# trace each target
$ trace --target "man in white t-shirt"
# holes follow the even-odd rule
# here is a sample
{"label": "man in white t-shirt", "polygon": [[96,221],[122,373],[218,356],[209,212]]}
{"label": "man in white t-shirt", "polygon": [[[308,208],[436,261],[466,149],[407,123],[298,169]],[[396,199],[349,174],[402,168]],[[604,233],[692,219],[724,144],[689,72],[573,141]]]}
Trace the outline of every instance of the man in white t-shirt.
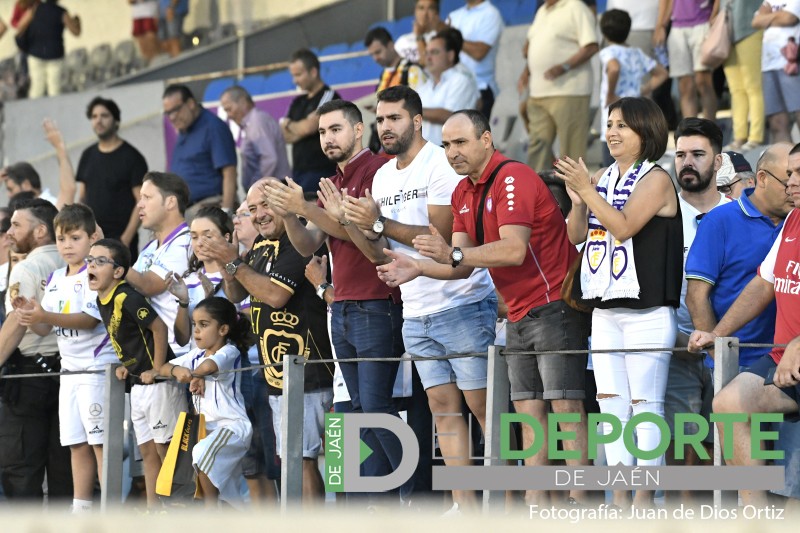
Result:
{"label": "man in white t-shirt", "polygon": [[491,112],[496,96],[500,92],[495,77],[495,66],[499,41],[504,28],[504,22],[498,9],[488,0],[465,0],[466,5],[450,13],[447,22],[450,26],[459,30],[462,34],[464,39],[463,48],[460,55],[461,62],[473,72],[476,78],[481,97],[481,106],[480,110],[484,116],[491,117]]}
{"label": "man in white t-shirt", "polygon": [[175,341],[174,325],[177,314],[178,301],[167,289],[167,277],[171,272],[182,276],[188,269],[188,263],[191,256],[189,229],[184,219],[184,214],[189,198],[188,185],[178,176],[170,173],[148,172],[144,177],[137,209],[139,210],[142,227],[153,232],[156,237],[144,247],[136,262],[128,272],[126,280],[139,292],[149,299],[150,303],[169,328],[169,344],[176,356],[186,353],[190,345],[182,346]]}
{"label": "man in white t-shirt", "polygon": [[[450,203],[452,193],[461,178],[450,167],[443,149],[425,140],[422,135],[422,105],[418,93],[405,86],[395,86],[379,93],[376,117],[378,131],[384,151],[397,157],[375,172],[372,193],[360,198],[345,196],[344,203],[345,218],[360,227],[368,238],[357,245],[375,264],[390,261],[383,251],[387,247],[421,259],[412,242],[417,235],[435,232],[450,241],[453,219]],[[475,269],[466,280],[443,281],[422,277],[401,286],[404,308],[403,338],[407,352],[416,358],[483,352],[494,342],[497,302],[493,284],[486,269]],[[470,466],[468,427],[461,415],[462,395],[481,426],[485,429],[486,359],[478,356],[445,360],[419,361],[415,363],[428,397],[431,412],[435,415],[438,440],[447,465]],[[473,491],[453,491],[454,510],[477,505]],[[453,267],[459,266],[460,258],[453,254]]]}
{"label": "man in white t-shirt", "polygon": [[439,0],[417,0],[415,6],[413,30],[397,38],[394,43],[397,53],[403,58],[410,62],[425,66],[425,53],[427,43],[435,36],[438,31],[447,27],[440,17],[440,9]]}
{"label": "man in white t-shirt", "polygon": [[422,137],[438,147],[442,142],[442,125],[453,112],[462,109],[475,109],[479,99],[479,94],[476,82],[471,72],[456,68],[463,40],[458,30],[447,29],[438,33],[428,44],[426,52],[428,79],[419,87],[418,92],[423,105]]}

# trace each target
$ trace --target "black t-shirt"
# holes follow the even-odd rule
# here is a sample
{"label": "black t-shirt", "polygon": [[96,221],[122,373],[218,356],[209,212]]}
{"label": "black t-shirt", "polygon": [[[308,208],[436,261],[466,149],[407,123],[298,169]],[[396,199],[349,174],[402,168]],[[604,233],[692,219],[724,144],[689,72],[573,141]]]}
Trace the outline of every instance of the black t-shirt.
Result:
{"label": "black t-shirt", "polygon": [[[315,288],[305,277],[305,267],[310,258],[303,258],[291,244],[285,232],[278,240],[269,240],[261,236],[256,239],[246,261],[256,272],[269,278],[268,283],[275,283],[292,293],[284,309],[276,309],[251,296],[251,316],[254,332],[259,338],[258,344],[259,354],[264,364],[280,363],[285,354],[299,354],[310,360],[333,360],[327,327],[327,306],[316,294]],[[332,363],[315,363],[305,365],[305,392],[332,387],[334,367]],[[267,367],[264,372],[270,394],[277,395],[282,394],[283,376],[282,367]]]}
{"label": "black t-shirt", "polygon": [[[321,147],[318,133],[316,131],[292,144],[293,172],[319,171],[321,176],[327,177],[335,174],[336,164],[328,159]],[[306,94],[298,96],[291,103],[287,116],[293,121],[303,120],[325,103],[332,100],[341,99],[340,95],[326,85],[309,99]]]}
{"label": "black t-shirt", "polygon": [[39,59],[50,60],[63,58],[65,54],[63,34],[65,26],[63,21],[66,10],[53,2],[42,2],[37,7],[30,24],[26,30],[29,54]]}
{"label": "black t-shirt", "polygon": [[86,203],[94,211],[96,219],[104,233],[105,237],[119,239],[127,226],[136,202],[131,190],[142,185],[142,180],[148,169],[146,161],[140,152],[124,140],[121,146],[109,153],[100,152],[97,144],[91,146],[82,153],[78,166],[76,180],[85,184],[86,194]]}
{"label": "black t-shirt", "polygon": [[[131,374],[139,375],[143,372],[153,368],[154,349],[154,338],[149,326],[158,316],[156,312],[144,297],[126,282],[121,282],[105,300],[98,297],[97,302],[100,314],[105,325],[111,342],[121,363],[126,367]],[[167,361],[173,359],[174,355],[171,349],[167,344]],[[133,383],[139,383],[138,379],[134,378]]]}

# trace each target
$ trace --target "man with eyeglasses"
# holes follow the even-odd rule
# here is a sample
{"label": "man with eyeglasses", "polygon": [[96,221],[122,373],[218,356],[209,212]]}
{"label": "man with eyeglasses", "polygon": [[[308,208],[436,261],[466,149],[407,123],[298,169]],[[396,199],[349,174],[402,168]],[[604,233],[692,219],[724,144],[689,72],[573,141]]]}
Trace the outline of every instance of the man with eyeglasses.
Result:
{"label": "man with eyeglasses", "polygon": [[[721,165],[722,132],[715,122],[698,118],[688,118],[681,121],[675,132],[675,169],[680,190],[679,197],[680,209],[683,222],[684,262],[693,243],[700,220],[711,210],[731,201],[716,189],[715,175]],[[675,433],[675,413],[698,413],[707,417],[710,413],[710,404],[713,393],[711,373],[704,363],[703,357],[683,351],[676,351],[671,358],[665,398],[665,418],[674,437]],[[687,286],[684,278],[681,290],[681,304],[677,312],[678,326],[677,347],[686,347],[688,336],[694,329],[685,301]],[[701,463],[692,446],[684,446],[684,460],[677,460],[673,440],[666,454],[667,463],[692,465]],[[697,423],[687,423],[683,428],[686,435],[695,435],[699,429]],[[690,493],[682,493],[683,503],[691,504]],[[667,497],[674,498],[675,493],[669,493]]]}
{"label": "man with eyeglasses", "polygon": [[[800,143],[789,150],[787,175],[788,179],[780,178],[780,166],[759,164],[759,185],[762,169],[771,168],[764,179],[784,194],[793,207],[757,271],[719,321],[711,329],[695,331],[691,334],[689,348],[694,351],[702,350],[720,336],[732,336],[757,316],[774,301],[776,308],[774,338],[770,341],[776,345],[789,344],[784,348],[777,346],[734,378],[714,399],[714,413],[771,412],[789,414],[797,414],[800,395],[800,297],[800,210],[800,155]],[[733,434],[733,457],[727,463],[734,466],[761,466],[764,461],[753,458],[750,449],[751,426],[750,421],[735,424]],[[783,423],[776,447],[787,452],[783,462],[788,465],[797,448],[794,424]],[[784,489],[776,492],[796,499],[800,494],[800,479],[795,468],[785,468],[786,479]],[[767,501],[763,491],[740,491],[744,504],[765,505]],[[743,245],[750,247],[750,243],[742,240]],[[788,434],[783,430],[788,427],[792,429]],[[792,436],[796,443],[787,442]]]}
{"label": "man with eyeglasses", "polygon": [[237,159],[233,137],[226,123],[198,103],[189,88],[183,85],[170,85],[165,90],[162,98],[164,114],[179,134],[172,155],[169,170],[182,178],[188,184],[190,195],[187,219],[191,220],[193,213],[205,205],[218,205],[231,214],[236,206],[237,172],[236,167]]}
{"label": "man with eyeglasses", "polygon": [[732,151],[727,151],[722,153],[722,163],[716,174],[716,180],[717,190],[723,194],[734,200],[739,198],[744,190],[756,186],[755,173],[752,172],[752,168],[746,158],[740,153]]}

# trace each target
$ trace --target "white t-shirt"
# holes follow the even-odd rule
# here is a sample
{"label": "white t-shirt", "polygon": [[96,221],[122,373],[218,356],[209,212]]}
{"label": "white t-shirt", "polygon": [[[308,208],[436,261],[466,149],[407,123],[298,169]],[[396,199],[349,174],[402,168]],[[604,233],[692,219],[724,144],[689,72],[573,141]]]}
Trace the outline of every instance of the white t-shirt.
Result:
{"label": "white t-shirt", "polygon": [[488,53],[481,61],[477,61],[463,51],[460,54],[460,61],[465,65],[475,74],[480,91],[490,86],[495,96],[500,92],[495,80],[495,67],[497,52],[500,36],[504,28],[504,23],[500,12],[489,0],[485,0],[476,6],[472,7],[466,5],[452,12],[448,18],[449,25],[459,30],[462,34],[464,41],[476,41],[485,43],[491,47]]}
{"label": "white t-shirt", "polygon": [[[451,167],[442,148],[427,142],[414,159],[411,164],[402,170],[398,170],[396,160],[388,162],[374,174],[372,195],[381,207],[382,215],[403,224],[428,227],[429,222],[428,205],[450,206],[452,193],[462,178]],[[413,318],[431,314],[482,300],[495,290],[487,269],[475,269],[468,279],[445,281],[422,277],[401,285],[404,318]],[[393,240],[389,240],[390,248],[415,258],[423,258],[414,248]]]}
{"label": "white t-shirt", "polygon": [[111,343],[97,306],[97,293],[89,289],[87,271],[85,265],[77,274],[67,277],[67,267],[54,271],[47,282],[41,305],[44,310],[53,313],[65,314],[84,313],[98,320],[98,324],[91,330],[78,330],[53,326],[56,335],[60,354],[62,359],[61,363],[63,370],[93,370],[102,369],[108,364],[118,362],[118,358]]}
{"label": "white t-shirt", "polygon": [[158,1],[154,0],[140,0],[137,2],[130,5],[132,19],[135,20],[139,19],[156,18],[158,17]]}
{"label": "white t-shirt", "polygon": [[[402,35],[394,41],[395,49],[400,56],[400,57],[417,64],[420,62],[419,52],[419,48],[417,44],[417,37],[415,33],[411,32]],[[435,36],[438,31],[433,30],[422,35],[426,43],[430,41]]]}
{"label": "white t-shirt", "polygon": [[[771,26],[764,31],[762,49],[762,72],[782,69],[787,61],[781,53],[781,48],[786,45],[790,37],[794,37],[796,41],[800,45],[800,24],[789,27],[785,27]],[[787,11],[800,18],[800,0],[783,0],[771,3],[773,11]]]}
{"label": "white t-shirt", "polygon": [[[418,93],[422,102],[423,108],[443,108],[453,112],[462,109],[474,109],[480,96],[474,76],[467,74],[455,68],[450,68],[442,73],[439,83],[435,85],[431,76],[418,89]],[[436,146],[440,146],[442,142],[442,125],[423,119],[422,132],[423,137]]]}
{"label": "white t-shirt", "polygon": [[631,18],[631,31],[654,31],[657,22],[658,14],[659,0],[607,0],[607,10],[614,9],[619,9],[627,12]]}
{"label": "white t-shirt", "polygon": [[8,260],[5,264],[0,265],[0,292],[6,290],[8,282],[8,270],[10,263]]}
{"label": "white t-shirt", "polygon": [[[678,329],[685,334],[691,334],[694,329],[688,309],[686,305],[687,283],[685,276],[685,266],[689,251],[695,238],[699,222],[696,217],[702,214],[700,211],[684,200],[683,196],[679,194],[680,207],[682,216],[683,228],[683,239],[684,243],[683,252],[683,268],[684,275],[682,279],[680,306],[677,311],[677,315]],[[715,208],[725,204],[731,202],[731,199],[720,193],[720,198],[718,203],[713,207]]]}
{"label": "white t-shirt", "polygon": [[[191,253],[191,241],[187,224],[183,223],[172,231],[160,246],[157,240],[153,240],[144,247],[133,267],[136,271],[141,273],[152,272],[164,280],[171,271],[181,275],[188,269],[188,264]],[[168,327],[168,340],[175,355],[182,355],[188,351],[189,345],[182,347],[176,343],[174,335],[174,325],[177,314],[177,304],[175,297],[167,290],[149,299],[150,303]]]}

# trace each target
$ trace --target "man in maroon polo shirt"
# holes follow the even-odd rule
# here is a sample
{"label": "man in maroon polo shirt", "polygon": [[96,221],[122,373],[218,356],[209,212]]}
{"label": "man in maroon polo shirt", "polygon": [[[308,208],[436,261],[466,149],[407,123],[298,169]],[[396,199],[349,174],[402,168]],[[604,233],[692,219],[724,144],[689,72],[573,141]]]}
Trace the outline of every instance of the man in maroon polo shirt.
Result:
{"label": "man in maroon polo shirt", "polygon": [[[443,144],[450,164],[458,174],[465,176],[452,195],[453,224],[452,247],[437,233],[417,236],[412,243],[419,252],[432,260],[416,260],[397,252],[386,252],[395,261],[379,267],[379,276],[390,286],[396,286],[422,275],[439,279],[466,277],[473,268],[487,267],[496,286],[508,305],[507,349],[511,351],[531,350],[546,351],[586,349],[588,333],[588,316],[571,309],[560,298],[561,285],[577,251],[568,241],[565,222],[555,199],[539,176],[526,165],[509,160],[494,148],[488,120],[477,110],[462,110],[454,113],[443,125]],[[580,451],[581,458],[567,462],[575,466],[588,464],[586,452],[587,427],[583,405],[586,355],[548,354],[535,356],[507,355],[512,400],[517,411],[536,417],[545,429],[549,401],[555,413],[580,413],[580,422],[559,424],[562,431],[576,432],[576,440],[563,443],[566,449]],[[548,464],[547,444],[537,454],[525,461],[528,466]],[[545,504],[546,492],[529,490],[525,500],[531,504]],[[523,448],[532,446],[534,434],[530,426],[523,424]],[[583,499],[583,492],[572,490],[569,504],[576,504]]]}
{"label": "man in maroon polo shirt", "polygon": [[[363,125],[361,113],[353,103],[343,100],[331,100],[318,108],[320,144],[327,157],[337,163],[336,175],[320,181],[319,203],[305,202],[301,186],[289,179],[286,185],[272,181],[265,190],[270,204],[284,219],[287,233],[294,247],[304,256],[312,255],[327,238],[333,261],[333,286],[320,285],[316,291],[323,300],[326,290],[334,290],[334,302],[332,306],[331,335],[337,358],[341,361],[349,358],[398,357],[398,362],[375,362],[340,365],[355,412],[398,414],[392,395],[400,359],[404,351],[402,336],[402,307],[399,288],[388,288],[377,276],[375,267],[353,242],[366,239],[362,231],[345,219],[341,206],[341,189],[346,188],[349,195],[360,198],[366,189],[371,189],[374,173],[388,161],[363,147]],[[385,475],[398,466],[403,454],[399,442],[388,430],[378,428],[369,430],[364,440],[377,455],[364,462],[365,475]],[[298,217],[308,220],[305,226]],[[427,426],[431,426],[429,412]]]}

